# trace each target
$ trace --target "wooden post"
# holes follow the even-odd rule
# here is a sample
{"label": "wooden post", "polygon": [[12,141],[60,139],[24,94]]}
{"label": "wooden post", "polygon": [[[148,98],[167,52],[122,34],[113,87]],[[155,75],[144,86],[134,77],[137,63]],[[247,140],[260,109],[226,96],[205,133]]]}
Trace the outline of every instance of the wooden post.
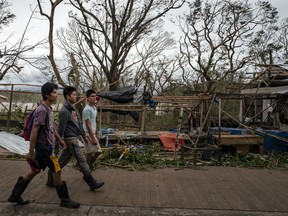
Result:
{"label": "wooden post", "polygon": [[7,119],[7,130],[9,133],[10,129],[10,124],[11,116],[12,106],[13,96],[14,86],[12,83],[11,88],[9,103],[9,107]]}
{"label": "wooden post", "polygon": [[142,107],[142,111],[141,115],[142,113],[141,118],[141,125],[140,132],[141,130],[141,135],[145,135],[146,134],[145,129],[145,121],[146,117],[147,107],[148,106],[144,105]]}
{"label": "wooden post", "polygon": [[[99,110],[100,110],[100,113],[98,114],[99,117],[99,126],[98,126],[98,129],[102,128],[102,114],[104,113],[102,112],[102,107],[100,103]],[[101,102],[100,102],[101,103]],[[100,114],[100,115],[99,114]]]}
{"label": "wooden post", "polygon": [[218,138],[217,142],[218,148],[218,162],[221,163],[222,161],[222,157],[221,153],[222,149],[221,136],[221,118],[222,102],[220,97],[219,99],[219,104],[218,119],[219,123],[218,121]]}
{"label": "wooden post", "polygon": [[[201,103],[200,110],[200,123],[199,127],[202,128],[203,128],[204,110],[205,110],[204,106],[205,108],[205,100],[201,100],[200,103]],[[197,132],[200,134],[202,134],[202,131]]]}
{"label": "wooden post", "polygon": [[176,152],[178,148],[179,141],[179,137],[182,125],[182,121],[183,111],[184,110],[183,107],[181,107],[178,120],[177,134],[176,135],[175,143],[174,158],[175,161],[176,157]]}

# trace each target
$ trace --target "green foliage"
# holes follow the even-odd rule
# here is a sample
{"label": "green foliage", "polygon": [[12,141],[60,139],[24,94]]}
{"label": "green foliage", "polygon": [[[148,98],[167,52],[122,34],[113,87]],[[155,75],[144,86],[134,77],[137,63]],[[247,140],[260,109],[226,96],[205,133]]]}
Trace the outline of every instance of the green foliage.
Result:
{"label": "green foliage", "polygon": [[[133,170],[143,170],[159,168],[172,167],[187,167],[187,163],[184,161],[179,159],[175,159],[162,157],[157,157],[157,153],[161,153],[161,148],[159,143],[156,143],[148,145],[135,147],[136,146],[124,147],[112,148],[104,151],[99,159],[100,164],[126,168]],[[125,153],[125,149],[129,148],[130,150]],[[120,156],[124,153],[123,157]]]}
{"label": "green foliage", "polygon": [[246,154],[248,155],[238,154],[234,156],[232,155],[228,155],[222,159],[222,164],[224,166],[238,167],[261,168],[283,168],[287,169],[288,167],[288,154],[286,153],[273,153],[265,157],[261,156],[257,154]]}
{"label": "green foliage", "polygon": [[1,159],[6,159],[21,160],[25,160],[26,158],[27,157],[19,154],[13,153],[15,154],[5,155],[1,155]]}
{"label": "green foliage", "polygon": [[[104,151],[99,160],[100,164],[114,166],[123,168],[127,168],[131,170],[142,170],[162,168],[178,168],[191,167],[187,161],[176,158],[176,159],[170,154],[161,154],[161,147],[159,143],[155,143],[151,145],[146,145],[142,148],[132,147],[130,145],[130,151],[126,154],[119,160],[120,157],[124,151],[125,147],[117,148],[112,148]],[[222,158],[222,164],[218,164],[221,166],[233,167],[256,168],[270,168],[277,169],[275,168],[288,169],[288,153],[274,153],[264,157],[264,156],[250,153],[246,155],[241,154],[233,155],[227,155]]]}

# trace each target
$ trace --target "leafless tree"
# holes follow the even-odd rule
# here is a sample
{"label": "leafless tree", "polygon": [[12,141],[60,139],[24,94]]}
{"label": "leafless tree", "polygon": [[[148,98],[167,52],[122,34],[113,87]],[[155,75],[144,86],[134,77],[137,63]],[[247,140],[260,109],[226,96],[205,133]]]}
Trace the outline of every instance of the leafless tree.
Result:
{"label": "leafless tree", "polygon": [[15,14],[11,13],[9,9],[9,7],[12,5],[7,1],[9,0],[0,0],[0,30],[2,30],[4,26],[6,26],[10,24],[13,20],[15,18]]}
{"label": "leafless tree", "polygon": [[281,58],[286,60],[287,63],[288,59],[288,18],[285,18],[282,22],[280,28],[279,41],[279,42],[282,47],[282,52],[283,50]]}
{"label": "leafless tree", "polygon": [[[146,85],[150,92],[157,92],[157,93],[171,82],[175,77],[177,67],[173,63],[178,58],[173,55],[169,55],[165,52],[173,52],[172,48],[176,49],[176,44],[169,33],[162,29],[163,21],[159,20],[155,25],[153,30],[153,34],[144,36],[141,41],[137,41],[131,50],[129,57],[125,62],[125,66],[122,71],[121,78],[121,84],[126,85],[142,86]],[[73,19],[69,23],[67,28],[61,28],[57,33],[57,37],[60,41],[61,47],[67,54],[74,53],[81,76],[81,82],[86,84],[86,86],[91,83],[90,87],[96,89],[102,89],[108,86],[106,77],[101,68],[101,66],[94,58],[87,44],[88,43],[83,43],[83,35],[79,33],[81,29]],[[96,32],[95,37],[97,37],[98,44],[102,44],[103,48],[106,42],[102,40],[100,35]],[[104,56],[102,56],[102,61],[105,61]],[[169,79],[165,79],[165,77],[170,77]]]}
{"label": "leafless tree", "polygon": [[[137,67],[132,70],[136,71],[136,74],[131,72],[133,75],[134,85],[137,86],[145,85],[148,91],[160,94],[170,85],[177,82],[177,74],[180,66],[178,62],[179,58],[179,55],[174,53],[176,51],[169,49],[173,48],[174,40],[172,40],[166,32],[161,32],[160,30],[159,34],[154,35],[152,38],[148,37],[140,48],[136,46],[137,52],[137,58],[131,62],[138,63],[138,65],[132,65]],[[127,77],[128,75],[129,67],[127,67]]]}
{"label": "leafless tree", "polygon": [[[25,29],[21,37],[16,43],[10,41],[12,37],[12,33],[6,38],[0,41],[0,81],[9,73],[19,73],[24,66],[20,66],[19,61],[24,61],[29,64],[29,61],[24,54],[32,50],[36,47],[43,43],[43,40],[33,45],[25,45],[25,37],[28,27],[36,8],[34,8],[31,13],[31,15],[29,19]],[[4,28],[12,22],[16,18],[15,14],[11,13],[9,9],[11,5],[7,0],[0,0],[0,35]]]}
{"label": "leafless tree", "polygon": [[110,0],[102,0],[95,2],[76,0],[70,0],[70,2],[81,14],[81,16],[71,12],[70,16],[76,20],[79,26],[91,53],[105,75],[110,86],[109,85],[110,90],[116,90],[119,86],[119,81],[121,78],[131,67],[127,67],[127,63],[136,44],[138,44],[144,38],[152,34],[152,30],[157,26],[158,22],[168,11],[180,8],[183,4],[184,1],[170,0],[172,1],[160,0],[137,1],[133,0],[122,1]]}
{"label": "leafless tree", "polygon": [[218,1],[213,1],[209,0],[204,3],[200,0],[195,0],[188,4],[190,9],[189,15],[183,17],[186,24],[181,26],[182,31],[184,34],[183,40],[181,40],[180,51],[185,58],[185,64],[181,64],[185,71],[187,76],[192,78],[193,74],[197,80],[194,80],[194,85],[201,87],[204,92],[209,92],[213,91],[213,83],[222,81],[226,81],[228,85],[234,81],[238,73],[243,71],[248,64],[253,60],[255,56],[250,55],[248,45],[252,38],[253,33],[255,33],[260,26],[268,23],[274,22],[278,11],[267,2],[259,2],[252,6],[247,0],[235,1],[226,0]]}
{"label": "leafless tree", "polygon": [[38,5],[40,12],[40,14],[48,19],[49,23],[48,44],[49,42],[49,53],[48,58],[50,62],[54,73],[59,84],[63,86],[66,86],[66,84],[63,80],[60,73],[59,69],[55,60],[54,51],[54,20],[56,9],[63,0],[58,0],[52,1],[54,0],[49,0],[50,4],[50,12],[49,14],[43,11],[42,4],[41,0],[37,0]]}
{"label": "leafless tree", "polygon": [[[80,28],[74,20],[71,20],[66,28],[62,28],[57,31],[57,37],[60,43],[59,46],[64,52],[67,56],[73,54],[75,58],[76,64],[80,74],[80,79],[79,81],[83,87],[83,85],[89,86],[90,88],[97,89],[102,89],[106,84],[106,79],[104,75],[101,71],[101,67],[94,59],[88,46],[85,42],[84,37],[80,32]],[[68,77],[74,76],[74,71],[70,70]]]}

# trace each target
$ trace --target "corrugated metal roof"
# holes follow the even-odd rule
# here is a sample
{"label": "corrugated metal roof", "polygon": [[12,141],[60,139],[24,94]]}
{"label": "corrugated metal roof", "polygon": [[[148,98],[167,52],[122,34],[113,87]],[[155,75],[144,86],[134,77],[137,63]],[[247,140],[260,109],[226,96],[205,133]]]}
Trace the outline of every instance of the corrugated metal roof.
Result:
{"label": "corrugated metal roof", "polygon": [[280,66],[280,67],[285,69],[288,70],[288,64],[283,64],[278,66]]}
{"label": "corrugated metal roof", "polygon": [[275,65],[280,67],[286,70],[288,70],[288,60],[286,59],[282,59],[278,61],[277,61]]}
{"label": "corrugated metal roof", "polygon": [[271,95],[286,94],[288,91],[288,87],[286,86],[279,86],[277,87],[271,87],[255,88],[245,89],[241,90],[241,94],[254,94],[252,95],[259,94],[267,94]]}
{"label": "corrugated metal roof", "polygon": [[23,155],[26,155],[29,151],[29,142],[24,140],[23,137],[2,131],[0,133],[0,146],[5,149],[12,153]]}

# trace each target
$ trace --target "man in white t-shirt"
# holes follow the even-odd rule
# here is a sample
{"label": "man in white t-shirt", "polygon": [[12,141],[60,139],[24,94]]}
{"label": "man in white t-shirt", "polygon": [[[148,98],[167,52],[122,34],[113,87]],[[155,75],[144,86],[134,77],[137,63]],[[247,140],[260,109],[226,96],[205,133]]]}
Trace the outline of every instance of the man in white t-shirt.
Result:
{"label": "man in white t-shirt", "polygon": [[98,134],[96,122],[97,112],[97,108],[95,107],[96,97],[96,93],[94,90],[90,89],[86,91],[86,98],[87,104],[83,110],[82,114],[83,128],[86,134],[86,137],[87,143],[83,144],[85,145],[86,160],[89,166],[92,168],[94,163],[99,155],[101,154],[102,150],[99,143],[98,138]]}

